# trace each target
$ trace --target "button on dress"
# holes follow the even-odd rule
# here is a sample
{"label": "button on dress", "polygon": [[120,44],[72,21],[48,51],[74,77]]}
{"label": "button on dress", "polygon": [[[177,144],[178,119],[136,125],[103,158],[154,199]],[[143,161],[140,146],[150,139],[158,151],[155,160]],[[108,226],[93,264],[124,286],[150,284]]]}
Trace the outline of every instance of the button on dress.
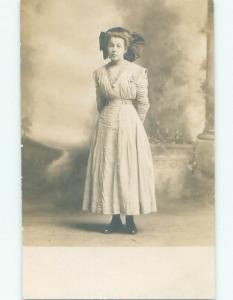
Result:
{"label": "button on dress", "polygon": [[143,123],[149,108],[147,69],[136,64],[125,60],[122,64],[118,78],[112,83],[109,74],[109,64],[102,66],[93,72],[93,77],[95,82],[97,107],[99,112],[99,116],[91,138],[90,149],[86,172],[82,209],[93,213],[112,214],[139,215],[157,211],[155,192],[155,176],[151,150],[147,135],[144,128]]}

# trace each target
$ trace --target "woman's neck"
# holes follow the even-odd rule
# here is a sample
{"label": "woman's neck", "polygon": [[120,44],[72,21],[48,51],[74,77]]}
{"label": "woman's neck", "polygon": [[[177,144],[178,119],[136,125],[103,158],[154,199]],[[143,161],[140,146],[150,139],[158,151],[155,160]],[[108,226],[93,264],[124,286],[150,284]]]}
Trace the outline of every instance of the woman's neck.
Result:
{"label": "woman's neck", "polygon": [[118,66],[124,63],[126,61],[123,59],[119,59],[121,60],[113,61],[111,59],[110,64],[110,66]]}

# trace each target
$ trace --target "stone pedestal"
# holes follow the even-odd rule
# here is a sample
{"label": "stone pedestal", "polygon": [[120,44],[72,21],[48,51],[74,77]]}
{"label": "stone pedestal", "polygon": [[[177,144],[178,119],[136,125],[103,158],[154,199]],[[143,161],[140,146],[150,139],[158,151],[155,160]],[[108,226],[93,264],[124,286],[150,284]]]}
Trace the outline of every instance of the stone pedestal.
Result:
{"label": "stone pedestal", "polygon": [[[154,162],[155,177],[157,202],[160,209],[166,208],[169,203],[188,203],[192,202],[196,203],[201,201],[203,203],[212,202],[214,189],[213,187],[214,182],[213,178],[209,174],[214,171],[210,169],[211,164],[201,154],[206,152],[210,156],[213,154],[209,152],[209,144],[205,141],[200,141],[199,148],[200,151],[195,153],[195,149],[192,144],[151,144],[152,153]],[[202,164],[203,170],[208,171],[208,175],[199,170],[196,165],[196,159],[200,163],[199,168]],[[198,158],[194,156],[198,154]]]}
{"label": "stone pedestal", "polygon": [[214,140],[212,139],[206,139],[198,138],[195,145],[195,154],[196,168],[203,173],[203,175],[214,177],[214,165],[215,167],[214,160]]}
{"label": "stone pedestal", "polygon": [[194,156],[192,144],[176,145],[178,144],[152,144],[151,146],[154,163],[155,172],[156,188],[156,194],[158,202],[160,207],[167,204],[168,201],[180,200],[186,197],[192,197],[192,192],[190,188],[192,185],[192,180],[187,184],[187,179],[191,177],[192,171],[192,164]]}

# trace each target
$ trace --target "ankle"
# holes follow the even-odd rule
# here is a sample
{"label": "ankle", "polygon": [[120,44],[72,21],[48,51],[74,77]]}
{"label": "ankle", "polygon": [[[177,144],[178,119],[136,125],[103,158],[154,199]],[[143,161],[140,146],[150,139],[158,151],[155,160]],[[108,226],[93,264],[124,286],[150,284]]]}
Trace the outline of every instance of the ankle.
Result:
{"label": "ankle", "polygon": [[120,214],[116,214],[112,215],[112,221],[115,221],[113,222],[117,221],[121,221]]}
{"label": "ankle", "polygon": [[127,224],[132,223],[134,223],[134,219],[133,215],[126,215],[126,222]]}

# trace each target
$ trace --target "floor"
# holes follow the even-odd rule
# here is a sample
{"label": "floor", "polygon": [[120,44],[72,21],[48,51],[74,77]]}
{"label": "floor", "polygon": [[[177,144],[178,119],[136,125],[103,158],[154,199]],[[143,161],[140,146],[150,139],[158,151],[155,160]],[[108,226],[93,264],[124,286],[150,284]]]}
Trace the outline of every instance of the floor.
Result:
{"label": "floor", "polygon": [[[215,244],[215,229],[215,219],[214,204],[203,199],[191,199],[173,203],[167,203],[165,207],[161,207],[156,213],[152,213],[147,215],[135,216],[135,222],[139,232],[135,235],[129,235],[124,231],[119,233],[105,234],[102,232],[105,226],[110,220],[112,216],[92,214],[80,211],[74,209],[69,211],[59,208],[42,206],[25,205],[23,215],[23,240],[24,246],[110,246],[190,246],[211,246]],[[124,215],[121,220],[125,222]]]}

